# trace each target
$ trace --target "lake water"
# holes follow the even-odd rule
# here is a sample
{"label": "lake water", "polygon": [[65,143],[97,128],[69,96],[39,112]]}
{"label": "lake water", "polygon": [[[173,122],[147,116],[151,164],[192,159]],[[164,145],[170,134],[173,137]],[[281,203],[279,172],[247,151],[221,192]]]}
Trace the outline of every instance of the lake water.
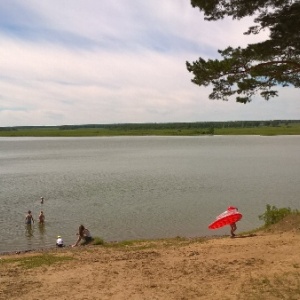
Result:
{"label": "lake water", "polygon": [[[0,252],[43,248],[55,245],[56,235],[61,235],[68,246],[75,242],[77,229],[81,223],[90,229],[92,235],[101,237],[106,241],[159,238],[180,236],[189,237],[229,234],[229,227],[214,231],[208,229],[209,224],[230,205],[236,205],[245,217],[238,223],[238,232],[254,229],[263,224],[257,217],[264,212],[267,204],[283,207],[299,208],[300,184],[300,136],[202,136],[200,137],[114,137],[72,138],[0,138],[0,231],[1,235]],[[24,224],[25,214],[30,208],[36,220],[41,209],[46,217],[46,224],[42,227],[36,222],[30,230]],[[45,198],[44,204],[40,204],[41,195]]]}

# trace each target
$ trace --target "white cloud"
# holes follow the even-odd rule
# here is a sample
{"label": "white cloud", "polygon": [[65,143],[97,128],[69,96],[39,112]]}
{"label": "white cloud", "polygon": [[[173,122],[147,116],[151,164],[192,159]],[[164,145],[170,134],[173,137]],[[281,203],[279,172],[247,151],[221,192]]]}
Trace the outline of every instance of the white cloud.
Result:
{"label": "white cloud", "polygon": [[296,94],[293,89],[285,89],[278,99],[269,101],[259,100],[245,106],[231,102],[208,101],[209,88],[201,88],[191,83],[191,76],[186,69],[184,62],[196,60],[199,56],[210,57],[216,55],[217,49],[232,45],[246,44],[249,38],[242,35],[251,23],[249,18],[238,25],[226,19],[222,24],[202,21],[201,13],[184,0],[170,1],[118,1],[114,0],[106,1],[38,1],[28,0],[24,8],[21,1],[14,1],[15,7],[13,20],[17,30],[8,30],[0,21],[0,126],[35,125],[50,125],[96,123],[201,121],[218,120],[296,118],[299,113]]}

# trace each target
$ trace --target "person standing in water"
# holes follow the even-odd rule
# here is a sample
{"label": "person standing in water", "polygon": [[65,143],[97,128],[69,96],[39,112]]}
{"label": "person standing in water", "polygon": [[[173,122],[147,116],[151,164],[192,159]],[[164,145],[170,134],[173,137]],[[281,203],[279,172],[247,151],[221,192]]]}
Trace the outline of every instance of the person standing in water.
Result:
{"label": "person standing in water", "polygon": [[44,202],[44,197],[41,197],[41,199],[40,203],[43,204]]}
{"label": "person standing in water", "polygon": [[34,223],[34,220],[32,214],[30,210],[28,210],[28,212],[25,218],[25,224],[30,225],[31,225],[31,222]]}
{"label": "person standing in water", "polygon": [[43,211],[41,211],[39,217],[39,222],[40,224],[44,224],[45,219],[45,215],[44,215]]}

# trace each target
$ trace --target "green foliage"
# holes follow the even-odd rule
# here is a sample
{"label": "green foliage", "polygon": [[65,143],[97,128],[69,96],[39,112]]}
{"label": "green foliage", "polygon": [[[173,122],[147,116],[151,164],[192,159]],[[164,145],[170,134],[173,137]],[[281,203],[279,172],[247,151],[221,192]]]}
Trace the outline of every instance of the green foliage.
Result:
{"label": "green foliage", "polygon": [[266,29],[270,32],[269,39],[259,43],[254,44],[250,44],[245,48],[238,47],[236,48],[229,47],[224,50],[218,50],[222,59],[210,59],[206,60],[200,57],[198,60],[192,63],[186,62],[187,70],[195,75],[192,82],[200,86],[204,86],[213,85],[213,91],[208,98],[213,99],[229,100],[227,99],[236,94],[236,101],[245,104],[251,101],[252,97],[259,92],[262,98],[267,100],[278,95],[277,91],[272,89],[280,85],[284,87],[289,86],[300,88],[300,2],[291,0],[256,0],[252,1],[234,0],[191,0],[192,7],[197,7],[204,12],[205,19],[209,21],[215,21],[228,16],[234,19],[239,19],[249,16],[256,15],[254,22],[258,24],[249,28],[244,34],[257,34]]}
{"label": "green foliage", "polygon": [[104,245],[104,240],[102,238],[98,237],[94,237],[93,241],[92,242],[93,245]]}
{"label": "green foliage", "polygon": [[277,208],[276,206],[272,206],[268,204],[266,206],[266,210],[263,214],[259,216],[259,220],[265,221],[264,222],[265,224],[263,225],[267,226],[278,223],[281,220],[286,216],[293,213],[298,213],[298,210],[291,210],[291,208]]}

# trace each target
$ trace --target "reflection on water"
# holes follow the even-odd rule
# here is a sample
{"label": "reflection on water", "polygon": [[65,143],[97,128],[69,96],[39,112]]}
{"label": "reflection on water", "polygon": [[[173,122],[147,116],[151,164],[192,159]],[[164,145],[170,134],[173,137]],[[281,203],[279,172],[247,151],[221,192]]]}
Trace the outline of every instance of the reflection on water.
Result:
{"label": "reflection on water", "polygon": [[46,227],[44,223],[40,223],[38,224],[39,234],[39,238],[42,245],[44,244],[45,240],[46,231]]}
{"label": "reflection on water", "polygon": [[33,235],[34,229],[33,225],[29,224],[26,224],[25,226],[26,232],[25,230],[25,235],[27,238],[31,238]]}
{"label": "reflection on water", "polygon": [[[0,204],[0,234],[4,242],[0,244],[0,252],[41,248],[55,245],[56,236],[62,235],[66,245],[73,245],[78,226],[82,223],[89,228],[94,236],[98,236],[107,241],[159,238],[179,236],[198,236],[218,234],[229,234],[229,228],[211,231],[207,228],[217,215],[231,205],[237,206],[244,216],[238,227],[239,232],[250,230],[262,225],[257,216],[265,211],[266,204],[295,208],[299,208],[298,197],[300,193],[300,137],[262,137],[254,136],[234,137],[211,136],[213,137],[127,137],[105,138],[0,138],[0,177],[1,183]],[[24,214],[30,208],[36,222],[24,231]],[[46,223],[41,227],[37,220],[42,209],[46,217]],[[40,196],[45,197],[42,204]]]}
{"label": "reflection on water", "polygon": [[32,247],[32,239],[34,236],[34,226],[30,224],[26,224],[25,227],[25,236],[27,241],[27,245],[28,249],[31,249]]}
{"label": "reflection on water", "polygon": [[45,230],[45,224],[43,224],[39,223],[39,227],[38,225],[40,235],[43,236],[44,235],[46,231]]}
{"label": "reflection on water", "polygon": [[[37,223],[37,227],[33,224],[25,224],[25,235],[27,242],[27,246],[31,249],[33,245],[36,238],[38,237],[39,241],[40,241],[40,245],[44,245],[46,234],[46,228],[45,223]],[[38,229],[38,233],[37,231]]]}

